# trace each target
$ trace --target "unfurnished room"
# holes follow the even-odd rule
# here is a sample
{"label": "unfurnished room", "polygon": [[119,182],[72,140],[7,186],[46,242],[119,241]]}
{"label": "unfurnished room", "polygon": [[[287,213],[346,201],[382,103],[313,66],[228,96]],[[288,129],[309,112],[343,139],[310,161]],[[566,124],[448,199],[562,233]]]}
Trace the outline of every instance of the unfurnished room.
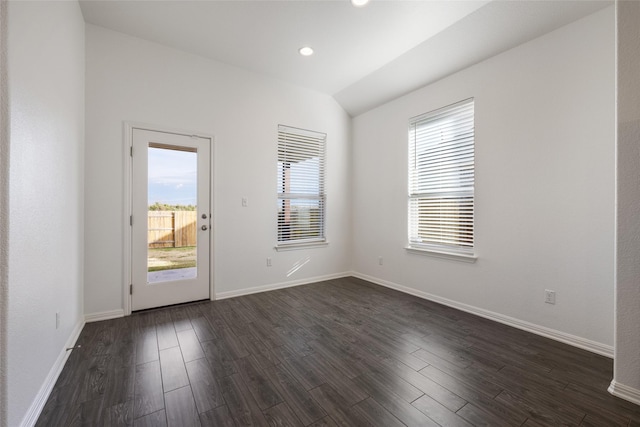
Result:
{"label": "unfurnished room", "polygon": [[272,1],[1,0],[0,5],[0,427],[47,426],[629,426],[640,425],[640,0],[308,0]]}

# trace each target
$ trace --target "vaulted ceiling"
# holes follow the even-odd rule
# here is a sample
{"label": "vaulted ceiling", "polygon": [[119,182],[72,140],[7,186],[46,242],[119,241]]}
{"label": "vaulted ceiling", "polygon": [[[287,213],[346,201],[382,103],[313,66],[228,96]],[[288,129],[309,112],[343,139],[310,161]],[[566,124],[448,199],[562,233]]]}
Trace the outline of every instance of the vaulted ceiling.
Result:
{"label": "vaulted ceiling", "polygon": [[[578,19],[610,5],[613,1],[541,0],[406,1],[398,0],[374,0],[364,7],[354,8],[349,0],[229,1],[152,1],[87,0],[79,2],[86,22],[159,43],[331,95],[353,116]],[[298,48],[311,45],[315,52],[310,58],[299,55]]]}

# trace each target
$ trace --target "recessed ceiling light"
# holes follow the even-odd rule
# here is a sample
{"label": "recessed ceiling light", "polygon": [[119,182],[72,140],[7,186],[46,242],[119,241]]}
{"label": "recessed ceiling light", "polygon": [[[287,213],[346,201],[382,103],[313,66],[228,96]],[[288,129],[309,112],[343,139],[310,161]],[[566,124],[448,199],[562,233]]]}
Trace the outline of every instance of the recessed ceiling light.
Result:
{"label": "recessed ceiling light", "polygon": [[314,52],[312,48],[308,46],[306,46],[299,49],[299,53],[303,56],[309,56],[313,54]]}
{"label": "recessed ceiling light", "polygon": [[355,7],[362,7],[369,3],[370,0],[351,0],[352,5]]}

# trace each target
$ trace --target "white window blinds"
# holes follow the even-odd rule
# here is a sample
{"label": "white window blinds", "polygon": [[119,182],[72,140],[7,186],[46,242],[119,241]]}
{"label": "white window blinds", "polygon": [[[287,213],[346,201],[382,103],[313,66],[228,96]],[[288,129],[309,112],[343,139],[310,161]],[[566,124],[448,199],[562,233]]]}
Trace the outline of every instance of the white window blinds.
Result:
{"label": "white window blinds", "polygon": [[474,99],[469,99],[447,107],[410,119],[409,128],[409,246],[417,249],[434,250],[465,254],[472,254],[474,246]]}
{"label": "white window blinds", "polygon": [[325,242],[325,194],[324,190],[325,164],[325,148],[326,134],[280,125],[278,129],[278,209],[277,232],[278,246],[284,246],[288,244],[298,244],[320,242]]}

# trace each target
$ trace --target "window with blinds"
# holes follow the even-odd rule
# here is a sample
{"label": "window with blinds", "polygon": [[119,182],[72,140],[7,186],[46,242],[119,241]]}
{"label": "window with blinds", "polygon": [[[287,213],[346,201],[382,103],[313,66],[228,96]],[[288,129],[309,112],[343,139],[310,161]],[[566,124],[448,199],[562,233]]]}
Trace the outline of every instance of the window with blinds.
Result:
{"label": "window with blinds", "polygon": [[325,242],[325,148],[326,134],[317,132],[279,125],[278,130],[278,166],[277,183],[278,195],[277,245],[282,246],[294,244]]}
{"label": "window with blinds", "polygon": [[469,99],[410,119],[408,136],[409,152],[409,231],[409,248],[473,255],[474,247],[474,99]]}

